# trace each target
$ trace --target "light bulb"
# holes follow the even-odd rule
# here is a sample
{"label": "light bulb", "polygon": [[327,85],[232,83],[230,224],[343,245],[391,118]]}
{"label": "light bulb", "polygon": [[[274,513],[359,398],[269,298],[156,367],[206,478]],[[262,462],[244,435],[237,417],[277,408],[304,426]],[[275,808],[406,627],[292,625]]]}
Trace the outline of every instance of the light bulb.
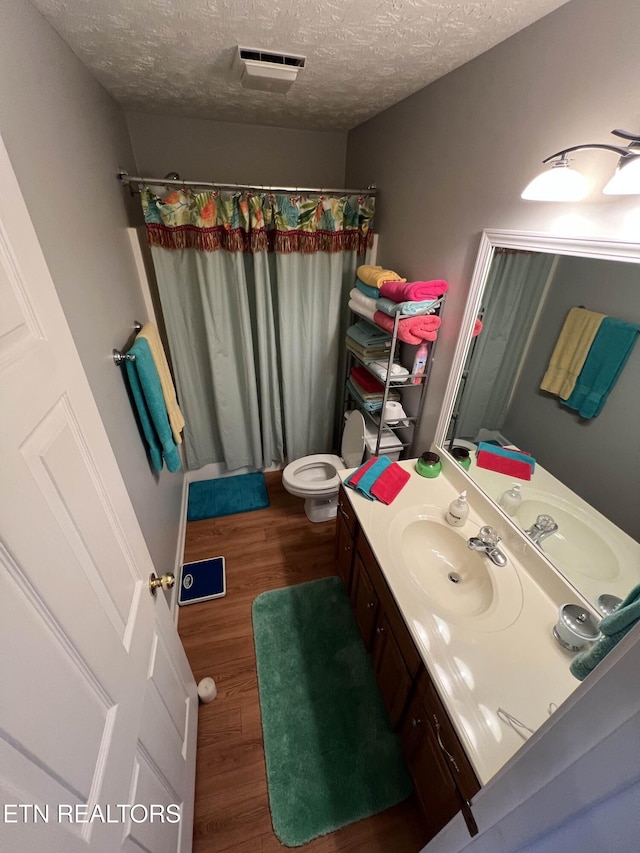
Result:
{"label": "light bulb", "polygon": [[526,200],[549,201],[559,202],[564,201],[579,201],[585,197],[589,188],[589,183],[581,173],[569,167],[566,157],[554,162],[551,169],[542,173],[532,180],[522,193],[521,197]]}
{"label": "light bulb", "polygon": [[640,155],[634,155],[632,159],[625,163],[626,157],[619,164],[613,176],[604,188],[602,193],[610,195],[629,195],[640,194]]}

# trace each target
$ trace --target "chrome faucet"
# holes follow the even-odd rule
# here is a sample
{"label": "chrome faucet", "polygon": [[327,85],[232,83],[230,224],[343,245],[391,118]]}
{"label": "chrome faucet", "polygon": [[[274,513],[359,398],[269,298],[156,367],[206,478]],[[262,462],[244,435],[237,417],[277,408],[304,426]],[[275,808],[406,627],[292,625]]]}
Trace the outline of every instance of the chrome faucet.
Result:
{"label": "chrome faucet", "polygon": [[469,549],[484,552],[495,565],[502,567],[506,566],[507,560],[506,556],[496,545],[501,539],[493,528],[487,526],[483,526],[476,537],[471,537],[467,544]]}
{"label": "chrome faucet", "polygon": [[525,531],[526,535],[532,540],[534,544],[540,545],[543,540],[558,531],[558,525],[550,515],[542,514],[537,517],[533,525]]}

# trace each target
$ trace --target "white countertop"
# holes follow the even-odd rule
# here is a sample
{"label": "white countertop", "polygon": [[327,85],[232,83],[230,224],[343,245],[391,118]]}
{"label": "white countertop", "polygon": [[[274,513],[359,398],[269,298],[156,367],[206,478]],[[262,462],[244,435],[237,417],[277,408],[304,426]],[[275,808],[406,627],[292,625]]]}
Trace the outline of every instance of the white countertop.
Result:
{"label": "white countertop", "polygon": [[[498,594],[517,603],[508,612],[508,618],[449,617],[416,583],[397,544],[398,520],[422,509],[432,514],[439,511],[444,525],[444,512],[459,490],[447,475],[447,465],[434,480],[416,474],[414,459],[398,462],[412,477],[390,506],[364,498],[353,490],[345,489],[362,529],[375,554],[422,659],[448,711],[480,782],[484,785],[509,760],[530,735],[518,732],[496,714],[500,707],[535,731],[580,683],[568,672],[572,655],[561,648],[551,635],[561,604],[577,600],[571,587],[537,559],[533,549],[521,546],[507,535],[500,546],[509,559],[505,568],[496,567],[486,556],[478,554]],[[480,491],[470,496],[470,515],[464,527],[452,528],[465,540],[476,535],[481,524],[491,524],[502,534],[495,511]],[[351,472],[340,472],[343,480]],[[529,563],[535,564],[531,572],[527,570]]]}

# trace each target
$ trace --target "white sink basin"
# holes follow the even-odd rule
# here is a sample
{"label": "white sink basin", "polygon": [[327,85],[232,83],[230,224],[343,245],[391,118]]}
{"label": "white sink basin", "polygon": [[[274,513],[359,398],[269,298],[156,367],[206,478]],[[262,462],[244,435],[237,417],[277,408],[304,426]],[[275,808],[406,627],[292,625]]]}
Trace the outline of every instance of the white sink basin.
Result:
{"label": "white sink basin", "polygon": [[529,490],[514,516],[514,520],[524,529],[528,529],[535,521],[538,515],[544,514],[551,515],[558,525],[558,531],[543,540],[539,547],[557,565],[559,569],[570,576],[578,574],[600,581],[613,581],[620,573],[620,563],[614,552],[606,540],[606,531],[600,531],[597,520],[590,516],[579,508],[555,496],[534,490]]}
{"label": "white sink basin", "polygon": [[512,624],[520,614],[523,602],[521,585],[515,568],[508,563],[505,567],[497,567],[482,553],[467,548],[468,537],[476,535],[479,525],[469,522],[462,528],[451,527],[444,520],[445,510],[436,506],[422,505],[410,508],[398,514],[391,524],[389,532],[391,548],[399,564],[404,582],[412,588],[412,594],[424,597],[426,606],[436,615],[447,621],[463,625],[470,630],[489,631],[501,630]]}

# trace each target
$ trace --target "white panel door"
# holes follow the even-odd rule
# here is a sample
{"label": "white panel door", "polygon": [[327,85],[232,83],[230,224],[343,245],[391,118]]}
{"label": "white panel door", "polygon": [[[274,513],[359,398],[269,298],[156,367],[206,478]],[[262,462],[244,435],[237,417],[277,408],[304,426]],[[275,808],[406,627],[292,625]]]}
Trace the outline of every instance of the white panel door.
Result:
{"label": "white panel door", "polygon": [[0,851],[68,853],[79,851],[181,853],[191,850],[198,692],[163,595],[151,596],[147,584],[153,566],[4,147],[0,141],[0,641]]}

